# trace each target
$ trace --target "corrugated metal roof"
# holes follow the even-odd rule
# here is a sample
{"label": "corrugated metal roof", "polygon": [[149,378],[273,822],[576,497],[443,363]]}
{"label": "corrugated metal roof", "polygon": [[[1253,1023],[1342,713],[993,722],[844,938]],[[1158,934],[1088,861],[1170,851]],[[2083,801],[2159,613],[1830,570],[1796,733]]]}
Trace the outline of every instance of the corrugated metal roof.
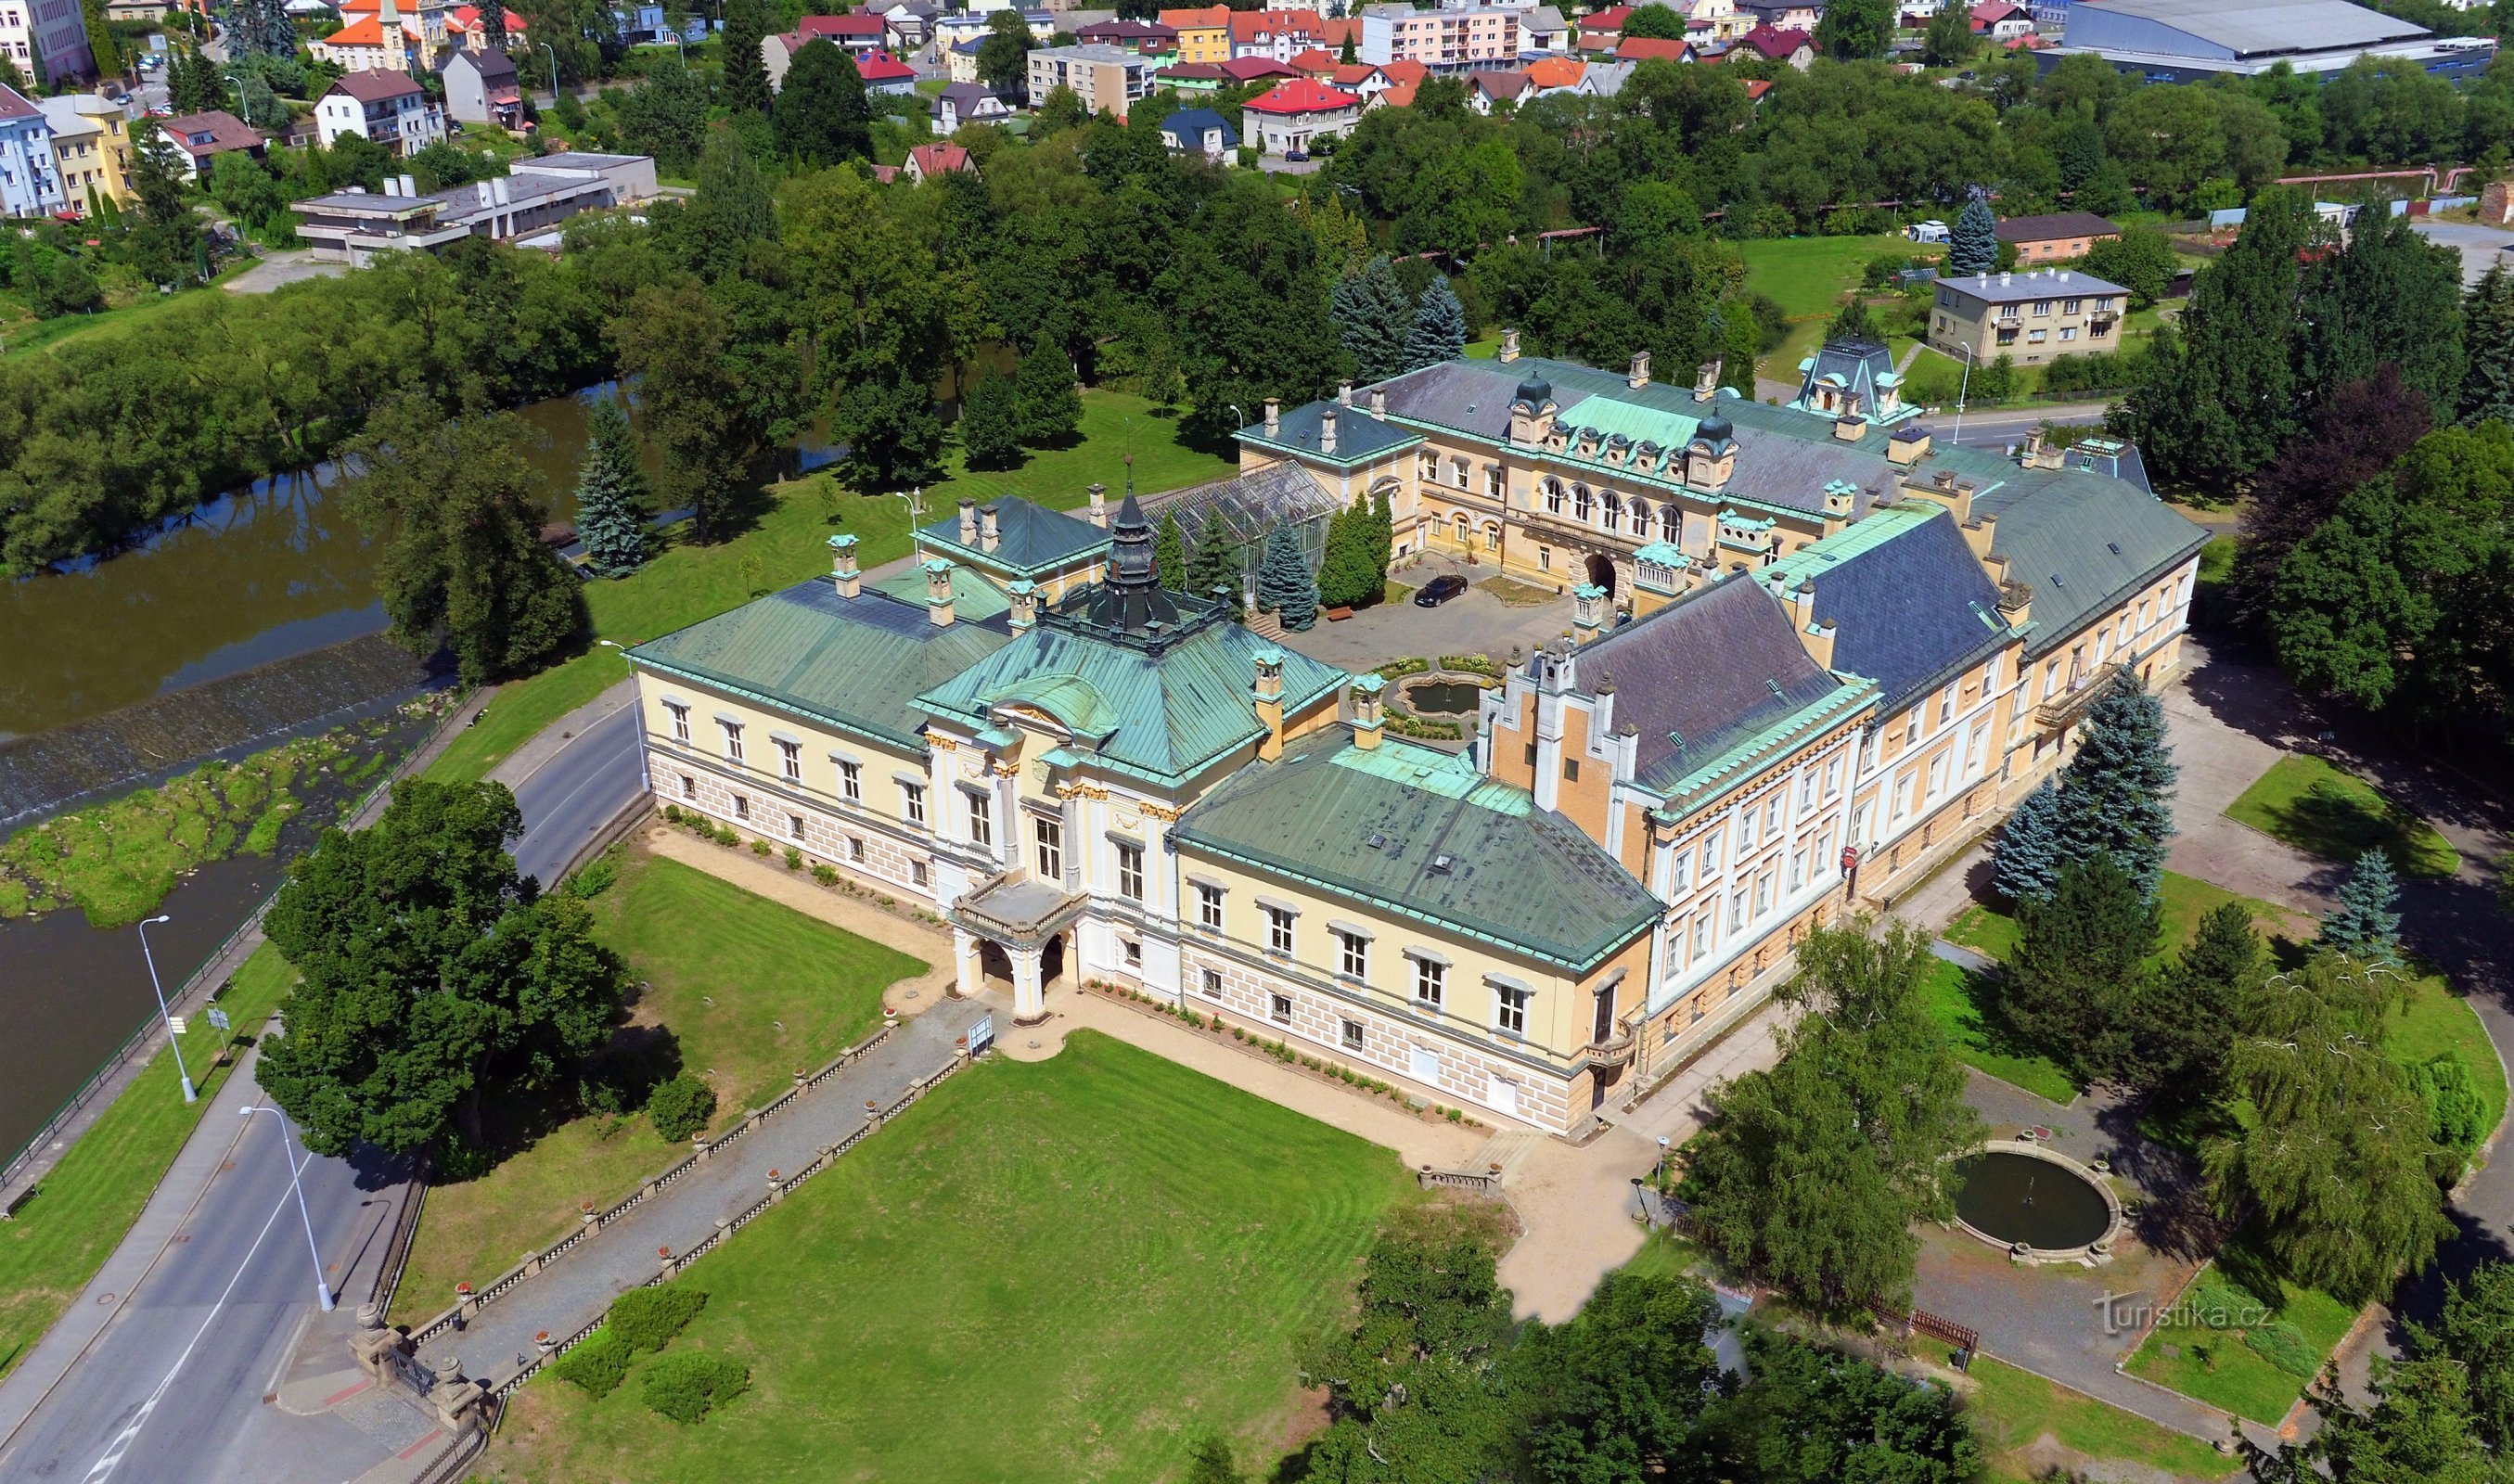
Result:
{"label": "corrugated metal roof", "polygon": [[817,578],[631,649],[631,661],[737,692],[911,748],[921,747],[918,694],[1007,645],[1010,636],[1001,619],[935,625],[921,602],[912,605],[874,589],[852,601],[838,596],[830,578]]}
{"label": "corrugated metal roof", "polygon": [[1662,907],[1620,864],[1561,815],[1535,809],[1526,792],[1482,777],[1469,759],[1389,738],[1372,750],[1353,746],[1350,730],[1339,725],[1296,741],[1276,763],[1252,763],[1224,781],[1183,815],[1171,833],[1186,849],[1198,849],[1289,875],[1376,908],[1389,908],[1576,972],[1590,969],[1652,927]]}
{"label": "corrugated metal roof", "polygon": [[2170,27],[2244,55],[2326,50],[2421,37],[2431,33],[2424,27],[2344,0],[2080,0],[2074,9],[2139,19]]}
{"label": "corrugated metal roof", "polygon": [[1755,579],[1742,576],[1717,582],[1579,650],[1577,671],[1581,688],[1592,691],[1609,679],[1616,685],[1612,723],[1638,730],[1635,781],[1658,790],[1720,760],[1727,751],[1776,722],[1840,691],[1845,683],[1816,664],[1796,633],[1790,614]]}
{"label": "corrugated metal roof", "polygon": [[[978,727],[997,702],[1020,702],[1045,711],[1098,748],[1095,760],[1174,784],[1262,735],[1252,701],[1256,654],[1274,646],[1236,623],[1211,617],[1181,632],[1158,636],[1117,635],[1067,615],[1049,615],[1037,627],[916,698],[919,707]],[[1344,684],[1346,672],[1282,649],[1284,703],[1287,715],[1313,703]]]}

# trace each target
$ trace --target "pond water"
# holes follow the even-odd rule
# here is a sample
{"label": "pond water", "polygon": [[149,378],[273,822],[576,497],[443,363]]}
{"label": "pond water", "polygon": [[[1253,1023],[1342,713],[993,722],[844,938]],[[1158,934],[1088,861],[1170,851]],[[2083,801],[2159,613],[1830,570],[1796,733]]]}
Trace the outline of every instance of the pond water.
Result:
{"label": "pond water", "polygon": [[1404,691],[1407,707],[1415,712],[1472,713],[1478,709],[1482,688],[1474,682],[1429,681],[1412,685]]}
{"label": "pond water", "polygon": [[2103,1195],[2085,1179],[2060,1164],[2030,1155],[1996,1150],[1958,1161],[1955,1171],[1961,1183],[1954,1199],[1958,1217],[1974,1228],[2003,1242],[2023,1242],[2038,1249],[2065,1249],[2085,1246],[2102,1238],[2111,1226],[2111,1210]]}

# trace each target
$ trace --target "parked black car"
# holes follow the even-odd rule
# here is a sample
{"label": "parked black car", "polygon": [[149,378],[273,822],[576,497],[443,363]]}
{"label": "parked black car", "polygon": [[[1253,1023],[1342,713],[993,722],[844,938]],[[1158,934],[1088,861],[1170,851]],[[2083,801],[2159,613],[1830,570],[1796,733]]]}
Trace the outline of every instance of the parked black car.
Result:
{"label": "parked black car", "polygon": [[1466,580],[1456,575],[1447,575],[1436,579],[1418,590],[1413,601],[1417,607],[1438,607],[1464,592],[1468,585]]}

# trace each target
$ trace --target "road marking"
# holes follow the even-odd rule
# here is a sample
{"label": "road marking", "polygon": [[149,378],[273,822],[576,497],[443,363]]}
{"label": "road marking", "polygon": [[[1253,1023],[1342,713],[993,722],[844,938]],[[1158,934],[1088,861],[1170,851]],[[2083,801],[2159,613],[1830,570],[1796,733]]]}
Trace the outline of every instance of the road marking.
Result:
{"label": "road marking", "polygon": [[[619,706],[597,718],[565,740],[566,744],[557,747],[549,755],[534,765],[526,774],[514,781],[511,789],[519,791],[550,764],[565,756],[575,743],[582,742],[604,724],[621,714],[633,708],[635,703],[632,691],[631,697],[622,702]],[[633,726],[630,730],[634,736],[637,731]]]}
{"label": "road marking", "polygon": [[269,1380],[264,1390],[274,1395],[280,1390],[282,1377],[294,1360],[299,1345],[316,1311],[310,1308],[304,1311],[291,1331],[288,1341],[281,1348]]}
{"label": "road marking", "polygon": [[[222,1310],[293,1195],[284,1189],[251,1247],[199,1329],[139,1410],[130,1424],[109,1443],[106,1452],[85,1475],[83,1484],[104,1484],[137,1439],[151,1414]],[[294,1166],[299,1173],[312,1161],[310,1152],[303,1163]]]}

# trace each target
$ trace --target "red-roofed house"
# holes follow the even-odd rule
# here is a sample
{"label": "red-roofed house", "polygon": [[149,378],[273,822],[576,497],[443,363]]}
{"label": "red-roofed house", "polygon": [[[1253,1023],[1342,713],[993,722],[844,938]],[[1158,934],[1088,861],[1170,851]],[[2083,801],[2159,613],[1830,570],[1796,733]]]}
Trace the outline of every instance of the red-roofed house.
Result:
{"label": "red-roofed house", "polygon": [[1785,62],[1800,70],[1808,70],[1814,58],[1811,37],[1804,31],[1776,29],[1768,25],[1759,24],[1739,38],[1729,55],[1732,59],[1753,55],[1768,60]]}
{"label": "red-roofed house", "polygon": [[935,176],[952,173],[978,173],[967,148],[952,143],[927,143],[915,146],[909,151],[902,172],[917,184]]}
{"label": "red-roofed house", "polygon": [[1366,106],[1374,97],[1393,85],[1381,68],[1364,63],[1338,65],[1325,79],[1330,85],[1340,90],[1354,93],[1363,99]]}
{"label": "red-roofed house", "polygon": [[2030,15],[2020,7],[2003,0],[1986,0],[1970,8],[1970,24],[1973,31],[1996,41],[2003,41],[2033,34],[2035,25]]}
{"label": "red-roofed house", "polygon": [[1348,40],[1358,49],[1361,43],[1362,23],[1358,14],[1344,17],[1322,17],[1323,47],[1340,55]]}
{"label": "red-roofed house", "polygon": [[1246,83],[1271,78],[1294,78],[1306,75],[1287,61],[1265,57],[1239,57],[1218,65],[1221,71],[1236,82]]}
{"label": "red-roofed house", "polygon": [[1230,19],[1233,58],[1269,57],[1287,62],[1296,53],[1325,45],[1324,20],[1313,10],[1288,10],[1268,12],[1234,12]]}
{"label": "red-roofed house", "polygon": [[353,20],[333,34],[308,42],[308,53],[315,60],[341,66],[345,72],[384,70],[411,74],[425,68],[426,49],[425,31],[418,21],[395,17],[388,27],[383,16],[371,13]]}
{"label": "red-roofed house", "polygon": [[1289,60],[1288,64],[1303,74],[1323,79],[1330,79],[1340,64],[1336,55],[1322,48],[1313,48],[1296,54]]}
{"label": "red-roofed house", "polygon": [[1420,84],[1430,73],[1429,65],[1419,60],[1401,60],[1379,64],[1379,69],[1392,85],[1410,88]]}
{"label": "red-roofed house", "polygon": [[1419,80],[1395,84],[1368,100],[1370,106],[1408,107],[1414,102],[1420,84]]}
{"label": "red-roofed house", "polygon": [[1578,19],[1578,47],[1588,51],[1607,51],[1616,49],[1623,26],[1634,7],[1626,3]]}
{"label": "red-roofed house", "polygon": [[903,96],[913,93],[916,76],[914,69],[884,51],[875,51],[855,57],[855,61],[869,93]]}
{"label": "red-roofed house", "polygon": [[834,16],[807,16],[799,19],[794,34],[804,41],[826,37],[849,52],[865,52],[882,47],[887,39],[887,23],[879,16],[859,13]]}
{"label": "red-roofed house", "polygon": [[164,137],[182,154],[185,179],[195,180],[206,179],[218,154],[242,151],[258,159],[265,155],[265,137],[223,109],[168,118],[161,126]]}
{"label": "red-roofed house", "polygon": [[1183,65],[1225,61],[1232,56],[1230,19],[1232,14],[1227,6],[1216,5],[1211,7],[1164,9],[1157,14],[1158,23],[1171,27],[1177,36],[1179,60]]}
{"label": "red-roofed house", "polygon": [[1773,83],[1766,79],[1752,79],[1747,82],[1746,91],[1750,104],[1759,103],[1772,89]]}
{"label": "red-roofed house", "polygon": [[1575,90],[1586,72],[1587,64],[1579,59],[1563,57],[1547,57],[1529,63],[1525,70],[1533,94]]}
{"label": "red-roofed house", "polygon": [[1663,60],[1680,62],[1691,62],[1697,59],[1693,43],[1687,40],[1635,37],[1625,37],[1615,44],[1615,55],[1618,60],[1635,61],[1649,60]]}
{"label": "red-roofed house", "polygon": [[1340,136],[1352,130],[1363,105],[1360,97],[1304,77],[1282,81],[1268,93],[1243,104],[1244,131],[1254,131],[1265,153],[1280,155],[1306,151],[1316,139]]}
{"label": "red-roofed house", "polygon": [[[480,7],[466,5],[454,8],[447,17],[446,25],[449,38],[457,48],[477,52],[488,50],[490,43]],[[508,47],[526,44],[526,21],[523,16],[507,9],[503,16]]]}

